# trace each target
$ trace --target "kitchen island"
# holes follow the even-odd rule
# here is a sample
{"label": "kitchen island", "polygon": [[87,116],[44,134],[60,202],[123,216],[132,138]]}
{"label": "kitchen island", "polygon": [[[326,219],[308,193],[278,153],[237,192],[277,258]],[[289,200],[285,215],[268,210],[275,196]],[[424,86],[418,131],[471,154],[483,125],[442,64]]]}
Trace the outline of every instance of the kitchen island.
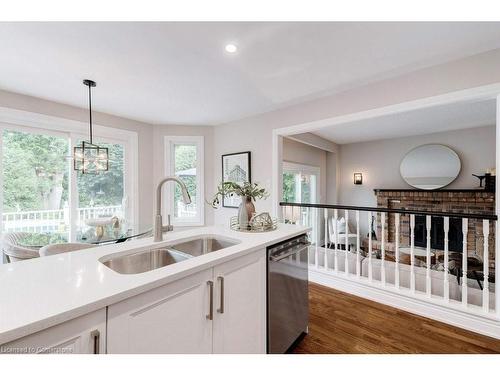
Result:
{"label": "kitchen island", "polygon": [[[168,353],[265,352],[266,276],[266,247],[307,232],[308,228],[281,223],[276,231],[263,233],[240,233],[218,225],[168,233],[162,242],[154,242],[149,238],[13,263],[0,266],[0,346],[3,352],[140,353]],[[185,241],[204,236],[220,236],[236,243],[228,247],[146,272],[131,274],[118,273],[104,264],[109,259],[150,249],[166,248]],[[253,338],[245,337],[245,332],[251,333]]]}

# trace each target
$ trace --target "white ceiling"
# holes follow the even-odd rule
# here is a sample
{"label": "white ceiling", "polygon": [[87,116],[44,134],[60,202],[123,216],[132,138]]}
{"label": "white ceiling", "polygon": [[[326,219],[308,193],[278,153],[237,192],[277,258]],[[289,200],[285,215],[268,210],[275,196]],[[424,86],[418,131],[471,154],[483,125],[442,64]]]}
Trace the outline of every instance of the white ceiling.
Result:
{"label": "white ceiling", "polygon": [[411,111],[343,124],[328,127],[312,133],[338,144],[343,144],[418,135],[490,125],[496,124],[496,100],[473,102],[462,102]]}
{"label": "white ceiling", "polygon": [[[22,93],[86,108],[86,92],[80,80],[87,78],[96,80],[98,85],[94,93],[94,106],[97,110],[153,123],[200,124],[219,124],[330,94],[355,86],[500,47],[500,23],[217,23],[0,23],[0,89]],[[229,55],[223,50],[227,42],[234,42],[240,48],[237,54]]]}

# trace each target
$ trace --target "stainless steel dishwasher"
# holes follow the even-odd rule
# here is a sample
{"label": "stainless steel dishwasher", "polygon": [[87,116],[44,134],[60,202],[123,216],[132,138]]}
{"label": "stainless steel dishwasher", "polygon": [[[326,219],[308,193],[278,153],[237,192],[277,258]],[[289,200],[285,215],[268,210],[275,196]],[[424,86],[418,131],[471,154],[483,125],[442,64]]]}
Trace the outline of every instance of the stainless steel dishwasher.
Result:
{"label": "stainless steel dishwasher", "polygon": [[267,313],[268,353],[285,353],[303,333],[307,333],[308,327],[308,247],[309,243],[307,235],[302,235],[268,248],[268,281],[267,285],[268,289]]}

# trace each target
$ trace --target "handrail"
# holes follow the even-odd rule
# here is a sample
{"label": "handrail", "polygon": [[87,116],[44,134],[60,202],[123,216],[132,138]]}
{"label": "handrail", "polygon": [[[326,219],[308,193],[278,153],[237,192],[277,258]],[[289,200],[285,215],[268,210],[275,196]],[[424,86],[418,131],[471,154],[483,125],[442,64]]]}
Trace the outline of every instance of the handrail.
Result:
{"label": "handrail", "polygon": [[280,202],[279,205],[284,206],[301,207],[335,209],[352,210],[372,212],[379,212],[394,213],[414,215],[420,215],[424,216],[427,215],[439,217],[468,218],[467,219],[497,220],[497,215],[472,214],[466,213],[460,213],[437,211],[439,212],[431,211],[424,211],[400,209],[387,208],[375,207],[357,206],[343,205],[321,204],[300,203],[286,202]]}

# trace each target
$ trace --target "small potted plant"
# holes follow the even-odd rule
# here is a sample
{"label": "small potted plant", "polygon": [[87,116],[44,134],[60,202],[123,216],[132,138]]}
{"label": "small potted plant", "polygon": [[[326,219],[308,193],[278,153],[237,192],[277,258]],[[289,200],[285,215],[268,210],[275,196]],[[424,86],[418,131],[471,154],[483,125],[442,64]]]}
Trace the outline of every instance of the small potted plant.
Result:
{"label": "small potted plant", "polygon": [[253,202],[259,199],[266,199],[269,195],[267,191],[256,183],[245,182],[241,185],[234,182],[222,182],[217,186],[217,191],[212,200],[211,204],[213,208],[218,208],[223,197],[230,197],[236,195],[241,197],[242,201],[239,207],[238,214],[239,225],[242,227],[247,225],[256,211]]}

